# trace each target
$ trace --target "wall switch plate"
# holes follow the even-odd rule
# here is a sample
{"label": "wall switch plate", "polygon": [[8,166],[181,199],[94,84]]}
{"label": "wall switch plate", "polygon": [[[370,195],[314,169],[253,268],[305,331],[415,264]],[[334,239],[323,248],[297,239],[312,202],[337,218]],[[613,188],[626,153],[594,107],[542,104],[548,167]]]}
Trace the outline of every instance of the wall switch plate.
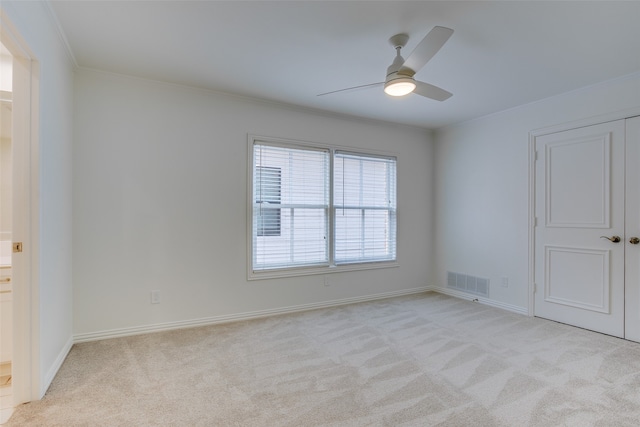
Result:
{"label": "wall switch plate", "polygon": [[155,291],[151,291],[151,304],[159,304],[160,302],[160,291],[158,290],[153,290]]}
{"label": "wall switch plate", "polygon": [[501,280],[501,286],[505,288],[507,288],[509,285],[509,281],[508,277],[502,277]]}

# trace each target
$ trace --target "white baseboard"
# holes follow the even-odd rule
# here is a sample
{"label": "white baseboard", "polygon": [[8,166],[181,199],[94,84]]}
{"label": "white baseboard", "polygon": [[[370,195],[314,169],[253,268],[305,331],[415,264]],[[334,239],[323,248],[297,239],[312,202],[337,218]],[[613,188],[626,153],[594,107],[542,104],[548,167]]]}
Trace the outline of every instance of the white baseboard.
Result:
{"label": "white baseboard", "polygon": [[432,287],[421,287],[409,289],[342,299],[273,309],[211,317],[181,321],[147,325],[136,327],[116,329],[96,332],[77,334],[73,336],[73,342],[78,343],[157,332],[191,327],[211,325],[254,319],[276,315],[292,313],[316,309],[334,307],[338,306],[382,299],[427,292],[433,289]]}
{"label": "white baseboard", "polygon": [[42,399],[58,371],[62,365],[73,345],[73,338],[71,336],[59,354],[54,363],[47,372],[44,379],[43,383],[40,389],[39,399]]}
{"label": "white baseboard", "polygon": [[428,288],[431,291],[440,293],[459,298],[467,300],[476,300],[480,303],[509,311],[519,314],[527,316],[529,315],[527,308],[504,303],[487,298],[451,289],[440,287],[432,286]]}

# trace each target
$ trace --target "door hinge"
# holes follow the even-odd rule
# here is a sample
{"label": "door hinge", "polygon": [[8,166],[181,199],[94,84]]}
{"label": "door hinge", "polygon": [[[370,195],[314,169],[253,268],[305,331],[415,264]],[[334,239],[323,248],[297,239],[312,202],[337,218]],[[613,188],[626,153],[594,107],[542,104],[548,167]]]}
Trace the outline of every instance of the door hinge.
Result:
{"label": "door hinge", "polygon": [[538,155],[538,151],[536,149],[534,156],[534,160],[537,161],[539,157]]}
{"label": "door hinge", "polygon": [[533,285],[533,293],[535,294],[537,291],[537,285],[535,282]]}
{"label": "door hinge", "polygon": [[21,242],[13,242],[13,253],[19,253],[23,252],[23,243]]}

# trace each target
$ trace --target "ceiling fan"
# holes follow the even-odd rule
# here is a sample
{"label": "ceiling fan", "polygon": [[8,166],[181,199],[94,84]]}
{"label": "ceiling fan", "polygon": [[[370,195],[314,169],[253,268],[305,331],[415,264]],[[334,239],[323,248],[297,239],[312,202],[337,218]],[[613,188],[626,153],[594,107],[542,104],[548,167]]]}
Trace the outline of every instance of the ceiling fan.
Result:
{"label": "ceiling fan", "polygon": [[414,75],[438,52],[455,31],[447,27],[435,26],[416,47],[405,61],[400,52],[410,37],[406,34],[398,34],[391,37],[388,42],[396,49],[396,56],[392,64],[388,67],[385,81],[328,92],[317,95],[322,96],[340,92],[379,86],[384,86],[384,92],[392,96],[402,96],[413,93],[435,100],[443,101],[451,97],[452,93],[431,84],[415,80]]}

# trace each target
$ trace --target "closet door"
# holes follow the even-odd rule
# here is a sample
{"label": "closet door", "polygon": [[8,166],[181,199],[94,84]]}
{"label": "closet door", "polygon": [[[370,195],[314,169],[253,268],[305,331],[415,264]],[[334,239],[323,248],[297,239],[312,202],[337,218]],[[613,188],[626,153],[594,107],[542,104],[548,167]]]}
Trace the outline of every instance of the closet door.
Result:
{"label": "closet door", "polygon": [[640,239],[640,116],[626,120],[626,218],[625,261],[625,284],[626,288],[625,303],[625,338],[631,340],[640,342],[640,244],[634,239]]}
{"label": "closet door", "polygon": [[624,338],[625,316],[625,231],[624,226],[625,200],[625,120],[611,122],[537,137],[535,143],[536,154],[535,241],[535,285],[534,315],[549,319]]}

